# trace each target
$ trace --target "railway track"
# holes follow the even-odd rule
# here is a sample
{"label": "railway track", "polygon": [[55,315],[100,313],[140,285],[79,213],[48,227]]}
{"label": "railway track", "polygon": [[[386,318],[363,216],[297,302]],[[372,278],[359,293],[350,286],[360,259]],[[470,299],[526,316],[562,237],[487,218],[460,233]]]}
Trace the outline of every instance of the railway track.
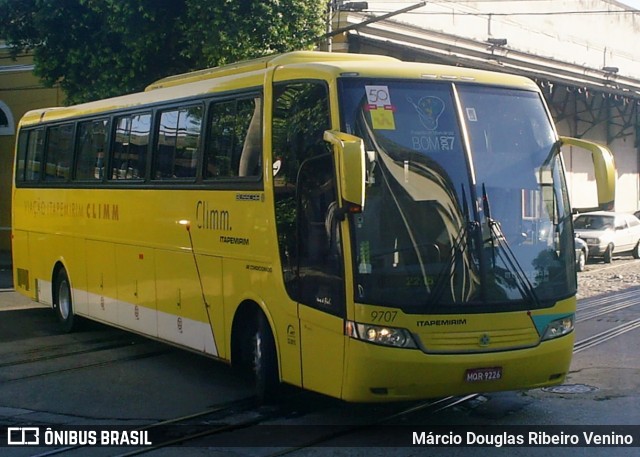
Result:
{"label": "railway track", "polygon": [[[274,425],[294,412],[297,416],[320,412],[315,407],[301,413],[295,405],[285,404],[262,412],[254,410],[242,412],[246,417],[229,423],[213,426],[192,432],[186,432],[169,440],[158,442],[152,446],[114,455],[113,457],[130,457],[150,453],[154,451],[172,446],[181,445],[196,440],[204,440],[202,445],[209,447],[225,447],[232,443],[235,448],[239,446],[271,448],[277,439],[283,439],[287,442],[296,442],[295,446],[283,446],[274,452],[267,452],[263,457],[277,457],[287,455],[297,451],[388,423],[400,421],[416,413],[428,413],[433,414],[462,405],[478,397],[478,393],[461,397],[450,397],[411,404],[400,408],[387,406],[382,408],[388,411],[376,418],[357,424],[308,426],[302,425],[295,426],[309,433],[291,434],[291,425]],[[246,441],[241,437],[234,437],[233,432],[245,432]],[[309,398],[309,394],[300,392],[300,398]],[[183,421],[172,422],[173,426],[180,425]],[[157,425],[148,426],[151,432]],[[326,404],[326,399],[320,399],[321,404]],[[278,437],[274,439],[272,432]],[[322,405],[315,405],[321,409]]]}
{"label": "railway track", "polygon": [[[125,457],[148,454],[175,446],[183,446],[195,443],[214,448],[227,444],[243,434],[256,436],[255,431],[275,430],[271,424],[291,423],[288,419],[292,416],[303,418],[321,412],[326,407],[327,399],[309,402],[309,393],[302,393],[303,401],[295,401],[270,408],[259,408],[253,398],[209,408],[199,413],[150,424],[136,429],[149,432],[153,438],[153,446],[134,448],[92,448],[90,455],[94,455],[94,451],[102,451],[98,455]],[[373,413],[363,415],[354,423],[306,428],[309,436],[289,437],[283,447],[274,448],[265,447],[265,454],[255,454],[271,457],[277,457],[292,454],[297,451],[331,442],[387,424],[410,423],[412,415],[418,414],[437,417],[438,413],[457,407],[464,407],[478,398],[480,393],[461,397],[450,397],[395,407],[382,406]],[[11,359],[0,358],[0,376],[4,369],[67,357],[73,357],[136,345],[128,342],[95,337],[72,348],[57,343],[38,351],[32,350],[16,355]],[[634,288],[627,291],[579,300],[576,321],[583,322],[631,309],[640,304],[640,288]],[[640,318],[629,321],[577,341],[574,347],[574,353],[578,353],[640,328]],[[32,457],[87,455],[88,449],[80,446],[53,449]],[[68,370],[79,370],[88,367],[128,360],[144,356],[129,354],[127,357],[32,375],[45,376]],[[95,347],[82,349],[82,344],[89,343]],[[281,431],[287,426],[276,425]],[[145,356],[153,356],[153,351]]]}
{"label": "railway track", "polygon": [[578,301],[576,323],[603,316],[610,313],[632,307],[640,304],[640,287],[634,287],[621,292],[597,296],[583,299]]}
{"label": "railway track", "polygon": [[[177,446],[199,445],[213,448],[236,447],[263,447],[265,454],[255,453],[267,457],[275,457],[287,455],[297,451],[387,424],[398,424],[416,414],[436,414],[455,407],[462,406],[480,396],[476,394],[459,397],[449,397],[405,405],[369,405],[359,406],[375,414],[361,415],[367,419],[354,424],[310,426],[300,425],[294,426],[309,433],[291,434],[291,416],[295,416],[296,421],[301,417],[321,413],[324,408],[344,408],[344,404],[305,392],[298,392],[281,404],[269,407],[259,407],[254,397],[215,406],[197,413],[153,423],[129,430],[146,431],[153,441],[152,445],[144,447],[116,448],[77,446],[65,446],[34,454],[29,457],[44,457],[61,456],[70,457],[91,455],[117,457],[130,457],[147,454]],[[273,430],[278,440],[284,438],[287,445],[274,448]],[[182,446],[181,455],[187,455]]]}
{"label": "railway track", "polygon": [[588,337],[579,341],[574,344],[574,354],[596,346],[611,340],[612,339],[623,335],[636,329],[640,328],[640,318],[638,318],[633,320],[611,328],[597,334]]}
{"label": "railway track", "polygon": [[139,342],[130,337],[120,337],[120,338],[107,335],[102,337],[80,341],[58,343],[25,350],[17,353],[13,352],[5,354],[0,354],[0,369],[15,366],[52,360],[68,357],[135,345]]}
{"label": "railway track", "polygon": [[[140,432],[153,432],[157,437],[166,434],[176,435],[175,430],[190,427],[190,432],[181,437],[172,437],[168,439],[161,440],[159,444],[123,453],[116,451],[118,456],[133,456],[151,452],[158,449],[181,443],[189,439],[193,440],[198,437],[213,433],[218,430],[222,431],[226,427],[211,428],[210,421],[221,421],[255,409],[255,398],[251,397],[236,401],[220,404],[196,413],[157,422],[148,425],[135,428],[128,428],[126,430]],[[64,446],[33,455],[30,457],[47,457],[59,455],[86,455],[89,450],[87,446],[77,445],[75,446]],[[207,427],[206,434],[201,431],[193,432],[192,430]],[[228,425],[225,427],[241,426],[241,424]],[[92,448],[100,450],[104,448]],[[167,429],[172,430],[167,433]]]}
{"label": "railway track", "polygon": [[[576,323],[584,322],[589,320],[607,316],[613,313],[633,308],[640,305],[640,288],[635,287],[622,292],[584,299],[579,301],[577,310]],[[636,318],[607,329],[596,334],[589,336],[578,341],[574,345],[574,354],[584,351],[640,328],[640,318]]]}
{"label": "railway track", "polygon": [[412,415],[419,413],[435,414],[459,406],[463,405],[479,397],[481,394],[472,394],[464,396],[451,396],[435,400],[424,401],[407,407],[393,413],[388,414],[378,419],[369,421],[363,424],[347,426],[332,430],[298,445],[264,455],[264,457],[278,457],[291,454],[300,450],[311,447],[349,435],[387,424],[394,424],[401,423]]}
{"label": "railway track", "polygon": [[13,383],[35,378],[39,378],[131,361],[155,357],[169,353],[173,349],[168,346],[145,339],[127,337],[113,339],[101,338],[77,343],[67,342],[46,346],[39,349],[30,349],[22,352],[0,355],[0,384]]}

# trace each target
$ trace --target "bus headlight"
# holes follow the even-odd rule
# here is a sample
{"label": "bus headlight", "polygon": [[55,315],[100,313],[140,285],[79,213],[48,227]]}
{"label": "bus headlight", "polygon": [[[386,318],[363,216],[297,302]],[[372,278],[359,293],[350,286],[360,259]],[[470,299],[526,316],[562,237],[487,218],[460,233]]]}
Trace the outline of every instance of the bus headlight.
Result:
{"label": "bus headlight", "polygon": [[551,322],[548,324],[544,333],[541,340],[542,341],[553,339],[567,334],[573,331],[574,327],[574,316],[572,315]]}
{"label": "bus headlight", "polygon": [[374,344],[403,348],[418,348],[408,329],[381,326],[370,324],[361,324],[350,321],[346,321],[345,328],[345,334],[350,337],[356,339]]}

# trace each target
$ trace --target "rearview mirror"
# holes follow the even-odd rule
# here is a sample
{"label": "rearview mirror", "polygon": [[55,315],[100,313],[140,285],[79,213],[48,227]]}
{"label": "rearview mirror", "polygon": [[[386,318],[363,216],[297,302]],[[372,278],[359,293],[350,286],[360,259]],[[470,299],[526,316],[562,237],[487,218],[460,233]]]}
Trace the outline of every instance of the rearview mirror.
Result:
{"label": "rearview mirror", "polygon": [[605,146],[586,140],[569,137],[561,137],[562,144],[575,146],[586,150],[590,152],[592,156],[597,187],[598,203],[598,209],[605,210],[613,210],[615,197],[615,188],[616,182],[614,157],[610,150]]}
{"label": "rearview mirror", "polygon": [[330,131],[328,130],[324,132],[324,140],[333,145],[337,160],[340,186],[339,191],[343,201],[343,206],[342,210],[346,212],[360,212],[364,208],[365,200],[365,154],[363,140],[356,136],[337,131]]}

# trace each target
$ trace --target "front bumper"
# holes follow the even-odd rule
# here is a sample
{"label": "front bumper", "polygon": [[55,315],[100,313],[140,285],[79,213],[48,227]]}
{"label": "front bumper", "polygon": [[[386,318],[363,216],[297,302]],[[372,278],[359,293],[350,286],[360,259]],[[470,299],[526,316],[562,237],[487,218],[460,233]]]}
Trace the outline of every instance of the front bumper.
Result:
{"label": "front bumper", "polygon": [[603,256],[607,248],[607,245],[592,244],[588,244],[588,253],[589,257],[594,256],[598,257]]}
{"label": "front bumper", "polygon": [[[504,391],[537,388],[560,384],[566,377],[571,361],[575,331],[568,335],[541,343],[536,347],[498,352],[467,354],[450,354],[442,355],[426,354],[420,350],[400,349],[377,346],[352,339],[348,340],[348,352],[342,398],[347,401],[362,402],[384,402],[413,400],[491,391]],[[466,370],[484,367],[502,367],[502,379],[470,383],[465,381]]]}

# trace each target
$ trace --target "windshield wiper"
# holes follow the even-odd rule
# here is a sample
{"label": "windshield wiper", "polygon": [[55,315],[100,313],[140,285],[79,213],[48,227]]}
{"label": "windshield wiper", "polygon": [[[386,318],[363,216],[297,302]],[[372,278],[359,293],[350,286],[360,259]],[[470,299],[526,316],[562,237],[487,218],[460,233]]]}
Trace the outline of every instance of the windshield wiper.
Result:
{"label": "windshield wiper", "polygon": [[[447,281],[451,279],[456,273],[454,267],[457,260],[461,258],[467,249],[469,237],[469,234],[474,234],[479,227],[478,222],[471,219],[464,186],[462,184],[461,195],[463,203],[463,210],[465,223],[460,226],[450,250],[450,257],[438,274],[435,285],[432,290],[431,299],[431,303],[437,303],[441,298],[444,292]],[[461,299],[464,293],[466,288],[464,286],[461,291]],[[452,300],[456,302],[455,297],[452,296]]]}
{"label": "windshield wiper", "polygon": [[515,275],[517,288],[523,296],[528,296],[536,308],[540,308],[540,301],[536,293],[534,288],[510,246],[502,230],[499,222],[491,217],[491,213],[489,200],[484,182],[482,185],[482,193],[483,207],[489,230],[490,241],[492,246],[493,260],[494,268],[496,264],[495,261],[496,244],[501,249],[497,249],[498,256],[502,257],[507,265]]}
{"label": "windshield wiper", "polygon": [[562,142],[561,140],[558,140],[553,143],[547,156],[544,161],[540,169],[541,170],[549,165],[554,157],[558,154],[559,154],[561,150]]}

